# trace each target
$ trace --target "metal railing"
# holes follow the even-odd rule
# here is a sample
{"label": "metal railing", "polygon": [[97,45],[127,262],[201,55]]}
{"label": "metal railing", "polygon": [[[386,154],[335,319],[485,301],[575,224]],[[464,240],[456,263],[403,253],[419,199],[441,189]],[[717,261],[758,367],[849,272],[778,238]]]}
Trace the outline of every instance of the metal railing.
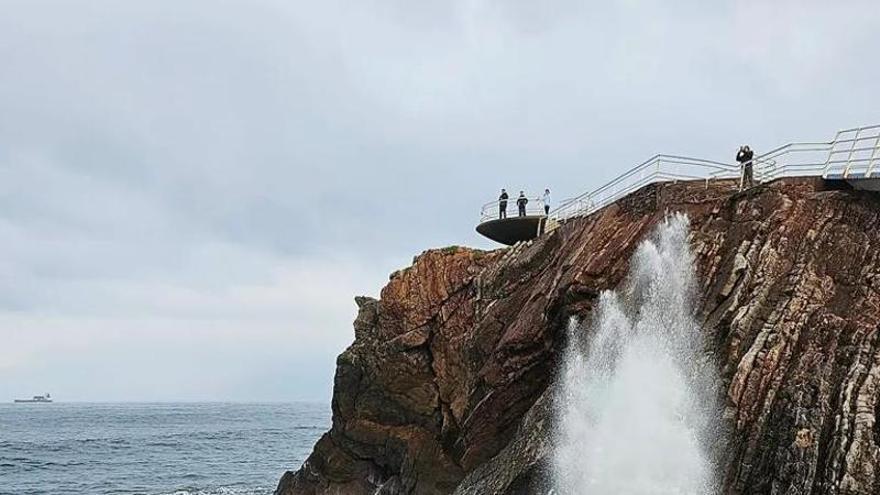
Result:
{"label": "metal railing", "polygon": [[880,159],[880,125],[872,125],[839,131],[832,142],[823,175],[826,178],[870,178],[875,177]]}
{"label": "metal railing", "polygon": [[826,165],[830,142],[806,142],[804,143],[791,143],[784,145],[758,156],[753,159],[755,179],[759,182],[765,182],[783,177],[800,176],[821,176]]}
{"label": "metal railing", "polygon": [[[501,218],[500,207],[500,200],[496,200],[485,204],[481,207],[480,223]],[[545,212],[542,197],[534,197],[527,195],[528,202],[525,209],[525,216],[545,216]],[[506,210],[506,214],[508,218],[519,216],[519,211],[517,203],[518,196],[512,196],[507,201]]]}
{"label": "metal railing", "polygon": [[[780,146],[753,159],[755,180],[765,182],[784,177],[805,176],[820,176],[827,179],[857,179],[880,178],[880,124],[837,131],[833,140],[825,142],[797,142]],[[561,221],[574,217],[588,215],[651,183],[702,180],[706,181],[707,187],[710,180],[739,178],[741,173],[740,165],[682,156],[658,154],[593,190],[563,201],[548,214],[552,220]],[[481,222],[498,218],[499,204],[497,200],[484,205],[481,210]],[[540,198],[530,198],[527,208],[527,215],[544,215],[543,204]],[[516,197],[508,201],[507,213],[512,217],[517,214]]]}
{"label": "metal railing", "polygon": [[656,182],[703,180],[738,177],[741,171],[738,166],[702,159],[673,155],[660,154],[649,159],[594,190],[564,201],[550,212],[551,217],[561,220],[576,216],[587,215],[646,185]]}
{"label": "metal railing", "polygon": [[822,142],[789,143],[754,158],[756,178],[763,182],[783,177],[802,176],[821,176],[828,179],[865,178],[880,177],[880,125],[872,125],[838,131],[832,141]]}

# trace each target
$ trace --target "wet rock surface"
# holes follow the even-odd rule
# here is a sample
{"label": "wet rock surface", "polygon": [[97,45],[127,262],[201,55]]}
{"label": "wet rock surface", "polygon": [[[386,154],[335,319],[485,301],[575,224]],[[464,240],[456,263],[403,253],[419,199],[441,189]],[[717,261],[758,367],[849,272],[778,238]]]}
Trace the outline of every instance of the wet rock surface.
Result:
{"label": "wet rock surface", "polygon": [[731,181],[651,185],[586,218],[577,219],[534,241],[490,252],[455,247],[428,251],[417,257],[411,267],[394,274],[378,300],[359,297],[354,343],[338,357],[333,397],[333,423],[299,471],[285,473],[275,494],[541,494],[546,488],[552,421],[553,383],[569,317],[589,318],[600,291],[615,288],[625,275],[633,249],[668,212],[681,211],[688,213],[700,287],[697,315],[722,378],[723,397],[717,419],[727,433],[717,443],[722,494],[880,494],[880,340],[880,195],[832,187],[819,179],[786,179],[739,193]]}

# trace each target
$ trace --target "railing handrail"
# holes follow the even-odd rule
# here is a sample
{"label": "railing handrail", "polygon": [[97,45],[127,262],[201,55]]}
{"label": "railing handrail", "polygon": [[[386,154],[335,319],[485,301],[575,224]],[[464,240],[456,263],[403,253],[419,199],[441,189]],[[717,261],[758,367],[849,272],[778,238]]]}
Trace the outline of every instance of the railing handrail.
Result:
{"label": "railing handrail", "polygon": [[[786,176],[797,175],[845,178],[850,176],[854,169],[858,172],[864,169],[863,177],[871,178],[876,164],[880,166],[880,123],[837,131],[831,141],[792,142],[779,146],[752,159],[755,175],[762,182]],[[740,174],[741,165],[688,156],[658,153],[654,155],[592,190],[563,200],[549,212],[549,216],[558,220],[562,220],[591,213],[648,184],[655,182],[685,180],[708,180],[737,178]],[[485,213],[498,206],[499,200],[484,204],[481,210],[481,222],[496,217]],[[543,208],[542,197],[527,197],[531,201],[536,199]],[[809,159],[803,156],[811,154],[822,157]],[[510,197],[507,202],[515,203],[517,197]],[[693,169],[683,173],[682,168]],[[870,142],[864,146],[857,143]],[[845,153],[845,158],[837,158]]]}
{"label": "railing handrail", "polygon": [[[498,199],[486,203],[481,207],[480,218],[480,223],[499,218],[500,196]],[[543,196],[539,196],[525,195],[528,202],[526,206],[526,211],[529,216],[544,216]],[[511,218],[517,216],[518,206],[516,203],[519,198],[519,195],[511,195],[507,200],[507,211],[512,212]]]}
{"label": "railing handrail", "polygon": [[[739,172],[739,166],[707,159],[697,158],[680,155],[664,154],[655,155],[617,176],[604,184],[593,190],[563,201],[555,208],[551,210],[550,215],[560,217],[560,213],[573,204],[595,197],[607,191],[638,173],[653,166],[658,167],[648,178],[662,176],[672,180],[699,180],[707,177],[670,173],[661,171],[660,166],[664,163],[694,165],[711,169],[715,172]],[[646,177],[638,180],[636,184],[644,184]],[[614,198],[620,196],[619,192],[613,194]],[[632,187],[627,187],[624,191],[631,191]]]}
{"label": "railing handrail", "polygon": [[[498,199],[488,202],[483,205],[483,208],[490,207],[498,206],[499,202],[501,201],[500,196]],[[530,202],[534,200],[537,201],[542,201],[544,197],[540,196],[527,196],[526,197]],[[515,203],[519,198],[518,194],[517,196],[510,196],[506,201],[509,203]]]}

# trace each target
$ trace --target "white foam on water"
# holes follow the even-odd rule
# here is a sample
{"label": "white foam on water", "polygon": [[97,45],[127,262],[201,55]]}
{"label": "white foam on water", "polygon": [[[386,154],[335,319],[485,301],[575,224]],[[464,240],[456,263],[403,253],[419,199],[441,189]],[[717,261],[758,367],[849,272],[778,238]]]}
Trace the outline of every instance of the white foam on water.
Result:
{"label": "white foam on water", "polygon": [[607,291],[601,294],[592,325],[586,327],[571,321],[556,411],[558,421],[552,462],[554,493],[570,495],[674,495],[707,495],[715,492],[714,469],[707,447],[713,436],[715,370],[704,354],[700,332],[692,314],[692,295],[694,287],[693,260],[687,241],[689,225],[686,215],[676,215],[665,219],[651,239],[640,243],[632,260],[628,281],[620,292]]}
{"label": "white foam on water", "polygon": [[199,489],[197,488],[176,490],[163,495],[267,495],[273,493],[273,489],[261,487],[247,488],[220,486],[219,487]]}

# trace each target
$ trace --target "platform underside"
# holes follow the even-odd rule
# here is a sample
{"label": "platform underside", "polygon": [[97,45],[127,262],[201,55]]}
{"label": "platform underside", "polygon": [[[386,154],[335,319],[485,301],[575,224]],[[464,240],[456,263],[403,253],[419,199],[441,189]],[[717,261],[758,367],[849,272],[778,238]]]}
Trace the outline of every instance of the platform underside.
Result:
{"label": "platform underside", "polygon": [[867,176],[863,173],[859,172],[853,172],[845,175],[838,173],[830,174],[826,174],[824,178],[827,180],[841,180],[845,181],[855,189],[873,191],[880,191],[880,178],[871,176]]}
{"label": "platform underside", "polygon": [[486,237],[494,241],[507,245],[512,245],[518,242],[530,240],[535,238],[541,234],[546,217],[533,215],[531,216],[517,216],[501,219],[492,220],[479,224],[476,228],[477,232]]}

